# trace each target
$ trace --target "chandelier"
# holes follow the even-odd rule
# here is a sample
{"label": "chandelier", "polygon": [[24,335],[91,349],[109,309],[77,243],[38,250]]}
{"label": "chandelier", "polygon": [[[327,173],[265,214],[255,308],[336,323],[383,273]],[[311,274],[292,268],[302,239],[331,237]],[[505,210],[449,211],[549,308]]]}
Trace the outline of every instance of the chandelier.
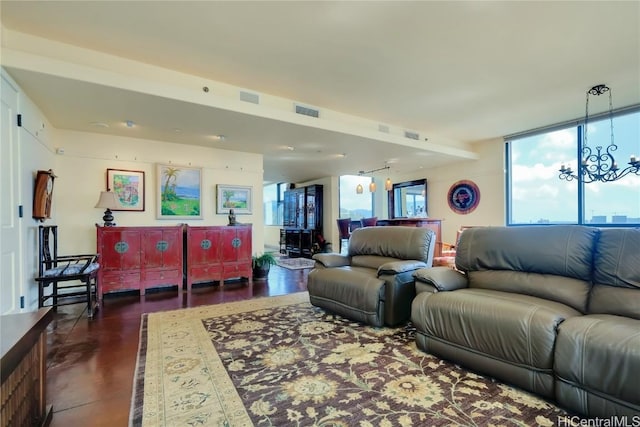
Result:
{"label": "chandelier", "polygon": [[[586,100],[583,143],[582,150],[581,162],[578,167],[578,171],[574,171],[570,166],[561,165],[559,177],[562,180],[571,181],[581,176],[584,183],[589,183],[598,181],[603,182],[608,182],[615,181],[631,173],[640,175],[640,161],[632,154],[626,168],[620,169],[613,154],[618,148],[614,142],[612,92],[609,87],[603,84],[599,84],[587,91]],[[608,92],[609,96],[610,143],[604,150],[602,146],[595,146],[595,154],[587,144],[589,113],[589,99],[590,95],[598,96]]]}
{"label": "chandelier", "polygon": [[[383,167],[367,171],[362,170],[358,172],[358,176],[362,176],[366,174],[390,169],[390,168],[387,164]],[[385,182],[385,191],[391,191],[392,187],[392,183],[390,179],[391,178],[387,178]],[[373,179],[369,185],[369,192],[374,193],[377,187],[375,182]],[[356,187],[356,194],[363,194],[363,187],[360,183]]]}

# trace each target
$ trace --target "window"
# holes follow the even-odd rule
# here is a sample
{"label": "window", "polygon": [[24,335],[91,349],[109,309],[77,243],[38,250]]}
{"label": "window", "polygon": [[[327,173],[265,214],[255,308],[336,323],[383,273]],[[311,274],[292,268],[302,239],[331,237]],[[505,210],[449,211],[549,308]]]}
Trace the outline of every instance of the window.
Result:
{"label": "window", "polygon": [[277,183],[263,186],[263,199],[264,217],[265,225],[283,225],[283,210],[284,192],[288,186],[284,183]]}
{"label": "window", "polygon": [[[632,174],[613,182],[603,182],[583,183],[577,179],[569,182],[559,179],[560,164],[564,164],[576,171],[581,148],[584,126],[581,124],[562,126],[549,131],[528,134],[506,140],[507,164],[507,224],[512,225],[554,223],[586,224],[601,225],[640,225],[640,176]],[[613,121],[615,142],[619,149],[613,153],[620,168],[625,169],[630,156],[640,150],[640,109],[615,116]],[[588,145],[595,152],[597,146],[606,147],[610,141],[610,118],[606,115],[596,120],[590,120],[588,126]]]}
{"label": "window", "polygon": [[[373,216],[373,194],[369,190],[369,185],[372,181],[371,177],[355,175],[346,175],[340,176],[339,185],[339,218],[350,218],[354,220]],[[359,183],[363,188],[362,194],[356,194],[356,188]]]}

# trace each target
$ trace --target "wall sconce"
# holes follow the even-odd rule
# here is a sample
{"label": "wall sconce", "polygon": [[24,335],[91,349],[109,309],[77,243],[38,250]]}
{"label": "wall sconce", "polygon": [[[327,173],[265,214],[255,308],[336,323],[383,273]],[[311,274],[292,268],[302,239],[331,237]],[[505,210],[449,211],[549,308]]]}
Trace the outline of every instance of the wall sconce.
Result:
{"label": "wall sconce", "polygon": [[98,208],[102,208],[106,209],[104,213],[103,219],[105,228],[106,227],[114,226],[117,225],[113,222],[114,218],[111,209],[119,209],[120,205],[117,200],[115,193],[108,190],[106,191],[101,191],[99,199],[95,207]]}

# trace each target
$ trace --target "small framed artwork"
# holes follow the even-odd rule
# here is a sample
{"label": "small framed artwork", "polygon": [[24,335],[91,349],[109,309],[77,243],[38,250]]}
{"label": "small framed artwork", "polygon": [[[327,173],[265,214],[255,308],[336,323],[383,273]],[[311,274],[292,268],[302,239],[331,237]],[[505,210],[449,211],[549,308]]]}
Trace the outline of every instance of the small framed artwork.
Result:
{"label": "small framed artwork", "polygon": [[252,214],[252,187],[248,186],[237,186],[218,184],[217,187],[217,214],[228,214],[231,208],[233,209],[235,214]]}
{"label": "small framed artwork", "polygon": [[145,172],[141,171],[112,169],[107,169],[107,188],[115,193],[117,199],[121,208],[111,210],[118,211],[145,211]]}
{"label": "small framed artwork", "polygon": [[480,192],[478,186],[473,181],[467,180],[462,180],[453,184],[450,188],[448,194],[448,204],[452,211],[459,214],[468,214],[474,211],[478,205],[480,200]]}
{"label": "small framed artwork", "polygon": [[157,219],[202,219],[202,214],[201,208],[202,200],[202,169],[198,168],[170,165],[158,164],[157,167]]}

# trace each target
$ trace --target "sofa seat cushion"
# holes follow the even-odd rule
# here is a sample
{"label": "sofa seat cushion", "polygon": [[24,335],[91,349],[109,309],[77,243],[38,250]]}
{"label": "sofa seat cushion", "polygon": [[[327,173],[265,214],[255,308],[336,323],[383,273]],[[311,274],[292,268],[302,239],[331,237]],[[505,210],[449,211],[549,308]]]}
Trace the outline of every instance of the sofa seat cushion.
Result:
{"label": "sofa seat cushion", "polygon": [[312,304],[349,318],[376,326],[382,326],[384,322],[385,281],[377,278],[377,271],[369,268],[347,267],[314,270],[308,274],[307,286]]}
{"label": "sofa seat cushion", "polygon": [[560,325],[555,353],[555,370],[558,381],[562,383],[557,389],[557,400],[567,407],[583,413],[606,415],[619,414],[640,414],[640,388],[637,383],[640,378],[640,320],[612,315],[598,314],[578,317],[569,319]]}
{"label": "sofa seat cushion", "polygon": [[548,398],[554,397],[553,355],[557,328],[564,319],[581,314],[576,310],[563,304],[531,296],[484,289],[461,289],[449,292],[421,292],[413,300],[411,319],[416,328],[416,341],[419,348],[436,356],[446,359]]}

